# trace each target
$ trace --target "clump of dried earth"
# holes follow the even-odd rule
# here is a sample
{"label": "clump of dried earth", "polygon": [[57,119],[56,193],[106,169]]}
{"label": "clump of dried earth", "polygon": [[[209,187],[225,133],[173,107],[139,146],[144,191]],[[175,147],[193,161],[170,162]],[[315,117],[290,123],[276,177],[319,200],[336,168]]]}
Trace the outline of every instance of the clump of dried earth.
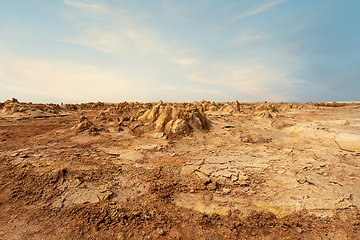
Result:
{"label": "clump of dried earth", "polygon": [[219,103],[205,101],[190,103],[128,103],[44,104],[22,103],[13,98],[0,104],[0,239],[360,239],[360,110],[360,105],[333,103],[241,103],[237,102]]}

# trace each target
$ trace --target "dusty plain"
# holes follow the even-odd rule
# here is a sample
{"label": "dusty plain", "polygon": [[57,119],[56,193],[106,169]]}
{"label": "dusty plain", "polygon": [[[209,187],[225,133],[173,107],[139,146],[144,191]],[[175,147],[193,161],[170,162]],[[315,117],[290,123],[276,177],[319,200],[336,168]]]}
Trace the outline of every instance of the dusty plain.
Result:
{"label": "dusty plain", "polygon": [[355,103],[217,103],[204,101],[191,103],[121,103],[117,104],[93,103],[69,105],[22,103],[13,98],[0,104],[0,239],[360,239],[360,105]]}

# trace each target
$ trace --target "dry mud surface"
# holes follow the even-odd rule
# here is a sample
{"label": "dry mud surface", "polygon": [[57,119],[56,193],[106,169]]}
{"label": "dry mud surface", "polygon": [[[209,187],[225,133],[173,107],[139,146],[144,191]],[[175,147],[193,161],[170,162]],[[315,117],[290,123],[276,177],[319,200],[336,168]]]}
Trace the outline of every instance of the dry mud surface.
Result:
{"label": "dry mud surface", "polygon": [[360,239],[360,105],[353,104],[247,103],[213,103],[207,102],[183,103],[125,103],[116,104],[94,103],[75,105],[66,105],[20,103],[14,99],[0,104],[0,239]]}

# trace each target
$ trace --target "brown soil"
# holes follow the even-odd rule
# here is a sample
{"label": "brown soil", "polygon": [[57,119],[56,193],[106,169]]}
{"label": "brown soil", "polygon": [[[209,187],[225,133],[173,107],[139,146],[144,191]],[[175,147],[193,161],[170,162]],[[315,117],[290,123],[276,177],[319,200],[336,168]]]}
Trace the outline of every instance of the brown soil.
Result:
{"label": "brown soil", "polygon": [[[0,239],[360,239],[360,197],[359,193],[360,181],[360,143],[351,140],[360,136],[359,105],[318,104],[216,103],[205,102],[192,104],[212,123],[209,131],[204,132],[195,128],[186,135],[176,136],[164,134],[159,137],[133,135],[131,128],[141,114],[152,109],[156,104],[127,103],[115,104],[92,103],[79,105],[52,105],[33,117],[32,112],[10,113],[4,110],[7,104],[30,109],[32,105],[18,103],[13,100],[0,104],[3,111],[0,120]],[[80,131],[78,125],[85,121],[90,123],[83,125]],[[190,107],[183,103],[178,106]]]}

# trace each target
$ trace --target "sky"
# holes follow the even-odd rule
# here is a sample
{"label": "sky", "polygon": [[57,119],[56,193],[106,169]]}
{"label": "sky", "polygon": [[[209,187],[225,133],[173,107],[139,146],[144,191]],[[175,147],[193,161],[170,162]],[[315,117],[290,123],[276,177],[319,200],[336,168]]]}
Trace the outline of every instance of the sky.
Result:
{"label": "sky", "polygon": [[24,102],[60,103],[103,102],[153,102],[161,100],[171,102],[188,102],[205,100],[219,102],[235,101],[246,102],[305,102],[360,101],[360,1],[353,0],[174,0],[4,0],[0,2],[0,101],[15,98]]}

